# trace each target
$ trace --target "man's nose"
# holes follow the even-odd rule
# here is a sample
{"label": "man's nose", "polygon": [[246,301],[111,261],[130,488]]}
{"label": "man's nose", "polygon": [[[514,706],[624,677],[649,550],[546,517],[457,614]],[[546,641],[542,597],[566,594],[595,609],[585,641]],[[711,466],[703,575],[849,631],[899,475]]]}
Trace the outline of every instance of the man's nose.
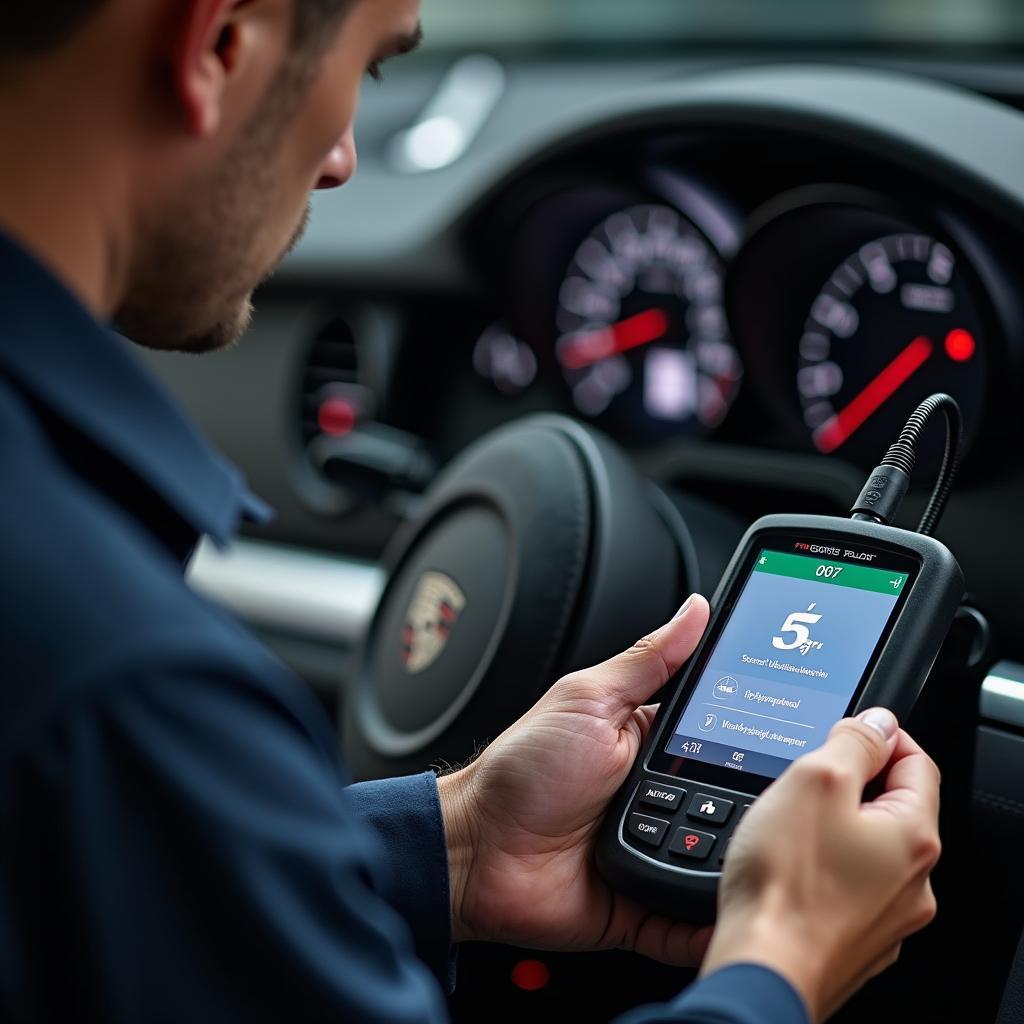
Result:
{"label": "man's nose", "polygon": [[331,150],[320,169],[320,174],[316,187],[318,189],[326,189],[339,187],[345,184],[355,173],[357,162],[357,156],[353,129],[349,129],[346,133]]}

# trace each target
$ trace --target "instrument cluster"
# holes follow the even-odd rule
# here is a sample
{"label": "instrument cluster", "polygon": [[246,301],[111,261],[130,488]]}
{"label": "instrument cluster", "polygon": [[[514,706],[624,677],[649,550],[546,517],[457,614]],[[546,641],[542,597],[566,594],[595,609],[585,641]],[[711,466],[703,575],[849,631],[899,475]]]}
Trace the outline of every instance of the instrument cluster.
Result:
{"label": "instrument cluster", "polygon": [[[960,220],[930,205],[895,201],[883,191],[844,184],[801,184],[748,204],[704,178],[661,165],[628,184],[572,180],[535,198],[515,224],[500,275],[503,317],[483,330],[472,351],[474,374],[497,393],[512,398],[541,386],[566,410],[598,426],[632,448],[675,438],[711,437],[838,456],[866,467],[876,464],[911,409],[928,394],[944,390],[958,399],[965,416],[965,450],[984,432],[990,399],[1005,388],[1013,358],[998,295],[1010,289],[980,238]],[[923,452],[924,462],[939,457],[938,443]]]}

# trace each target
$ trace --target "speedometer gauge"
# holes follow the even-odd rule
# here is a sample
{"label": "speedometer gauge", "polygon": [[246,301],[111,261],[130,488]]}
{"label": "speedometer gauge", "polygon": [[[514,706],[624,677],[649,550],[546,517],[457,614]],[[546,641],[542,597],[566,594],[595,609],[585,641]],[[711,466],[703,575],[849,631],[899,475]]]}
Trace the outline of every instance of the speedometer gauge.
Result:
{"label": "speedometer gauge", "polygon": [[880,438],[895,438],[910,411],[926,396],[939,390],[951,393],[961,405],[967,436],[974,434],[980,414],[986,375],[986,342],[980,316],[950,248],[925,234],[904,233],[885,236],[863,245],[837,268],[812,304],[800,343],[796,383],[805,421],[815,447],[824,454],[834,452],[868,465],[882,455]]}
{"label": "speedometer gauge", "polygon": [[615,423],[639,435],[702,433],[720,424],[734,400],[742,374],[739,355],[729,339],[722,299],[725,270],[720,257],[698,228],[674,209],[660,205],[641,205],[609,215],[577,248],[558,295],[556,356],[578,411],[586,417]]}

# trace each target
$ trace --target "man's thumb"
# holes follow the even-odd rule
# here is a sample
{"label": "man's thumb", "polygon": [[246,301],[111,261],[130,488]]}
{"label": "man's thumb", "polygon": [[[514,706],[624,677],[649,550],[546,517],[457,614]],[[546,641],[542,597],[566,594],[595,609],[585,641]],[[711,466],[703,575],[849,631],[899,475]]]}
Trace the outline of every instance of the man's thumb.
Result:
{"label": "man's thumb", "polygon": [[832,728],[828,739],[819,752],[820,757],[834,764],[844,766],[852,771],[854,783],[859,791],[885,768],[893,751],[898,730],[898,722],[893,712],[885,708],[877,707],[866,710],[854,718],[843,719]]}
{"label": "man's thumb", "polygon": [[709,605],[701,595],[695,594],[690,596],[671,621],[635,643],[632,647],[588,671],[599,678],[605,691],[626,716],[650,698],[678,670],[694,651],[706,627],[709,615]]}

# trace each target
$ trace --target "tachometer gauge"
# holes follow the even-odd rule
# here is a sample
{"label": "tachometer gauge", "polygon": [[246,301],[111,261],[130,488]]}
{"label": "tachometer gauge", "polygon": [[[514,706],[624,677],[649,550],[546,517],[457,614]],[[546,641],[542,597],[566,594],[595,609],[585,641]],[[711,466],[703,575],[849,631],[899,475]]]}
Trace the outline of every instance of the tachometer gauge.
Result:
{"label": "tachometer gauge", "polygon": [[729,337],[723,303],[724,265],[711,244],[689,220],[667,205],[640,205],[608,216],[577,248],[558,296],[556,357],[580,414],[622,427],[634,435],[649,436],[706,432],[721,423],[737,393],[742,373],[739,356]]}
{"label": "tachometer gauge", "polygon": [[897,436],[910,411],[926,396],[939,390],[951,393],[962,406],[967,436],[975,432],[981,410],[986,376],[986,345],[981,318],[950,248],[925,234],[904,233],[885,236],[863,245],[837,268],[813,302],[799,345],[797,388],[805,421],[816,449],[871,465],[883,455],[881,439]]}

